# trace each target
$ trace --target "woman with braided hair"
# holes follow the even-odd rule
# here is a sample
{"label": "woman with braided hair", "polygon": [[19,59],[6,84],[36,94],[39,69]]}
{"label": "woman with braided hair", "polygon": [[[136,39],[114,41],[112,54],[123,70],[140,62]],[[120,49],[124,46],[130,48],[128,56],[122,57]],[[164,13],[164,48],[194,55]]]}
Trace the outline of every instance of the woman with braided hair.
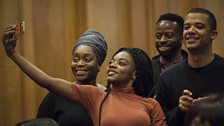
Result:
{"label": "woman with braided hair", "polygon": [[152,67],[151,60],[143,50],[136,48],[122,48],[118,50],[112,58],[109,64],[107,74],[108,88],[107,92],[100,89],[95,86],[87,85],[79,85],[75,82],[71,82],[61,79],[52,77],[48,75],[25,59],[15,51],[15,45],[17,38],[13,37],[15,33],[15,26],[10,26],[12,27],[8,27],[4,34],[3,39],[3,43],[7,54],[21,69],[24,72],[34,81],[40,86],[47,89],[54,94],[59,95],[73,102],[78,102],[85,107],[88,111],[92,119],[94,126],[162,126],[167,126],[164,114],[160,106],[157,101],[151,98],[147,98],[152,88],[153,83],[152,76]]}
{"label": "woman with braided hair", "polygon": [[100,111],[99,122],[104,126],[162,126],[166,126],[165,118],[160,106],[154,99],[148,97],[153,85],[152,72],[152,64],[150,59],[146,53],[142,50],[138,48],[121,48],[115,53],[109,63],[108,70],[108,79],[107,77],[108,84],[108,88],[107,93],[100,105]]}

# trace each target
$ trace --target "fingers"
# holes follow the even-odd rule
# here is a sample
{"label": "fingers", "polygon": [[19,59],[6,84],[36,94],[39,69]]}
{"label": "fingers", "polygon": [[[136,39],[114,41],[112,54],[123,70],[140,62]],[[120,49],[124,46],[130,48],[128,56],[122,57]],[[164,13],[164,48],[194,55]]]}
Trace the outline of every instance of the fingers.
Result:
{"label": "fingers", "polygon": [[196,99],[195,100],[192,96],[192,92],[188,90],[184,90],[182,96],[180,96],[179,101],[179,106],[178,104],[179,109],[183,110],[181,111],[186,111],[192,107],[190,106],[192,106],[198,103],[199,102],[200,102],[211,97],[212,96],[200,97]]}
{"label": "fingers", "polygon": [[184,111],[188,110],[192,105],[193,103],[193,98],[192,98],[188,96],[181,96],[179,102],[179,108]]}
{"label": "fingers", "polygon": [[182,95],[179,99],[179,108],[184,111],[186,111],[192,106],[194,98],[193,100],[192,95],[192,93],[188,90],[184,90]]}
{"label": "fingers", "polygon": [[16,25],[10,25],[6,27],[6,31],[15,29],[16,27]]}
{"label": "fingers", "polygon": [[211,96],[207,96],[205,97],[200,97],[196,99],[193,100],[193,104],[196,104],[201,101],[209,98]]}
{"label": "fingers", "polygon": [[180,110],[185,111],[186,111],[190,108],[189,107],[182,105],[184,104],[179,103],[179,106],[178,106]]}
{"label": "fingers", "polygon": [[188,90],[185,89],[183,92],[183,96],[184,95],[192,96],[192,93]]}
{"label": "fingers", "polygon": [[15,32],[16,28],[16,25],[11,25],[7,27],[6,28],[6,29],[2,37],[2,40],[4,44],[7,44],[11,42],[11,41],[15,41],[16,40],[15,36],[16,30]]}
{"label": "fingers", "polygon": [[7,45],[8,44],[15,43],[16,39],[14,38],[10,39],[5,39],[3,40],[3,44]]}
{"label": "fingers", "polygon": [[15,39],[14,36],[14,35],[16,31],[15,30],[16,26],[14,25],[10,25],[12,26],[8,26],[5,31],[2,38],[3,43],[4,41],[8,42],[6,40],[10,41],[10,39]]}
{"label": "fingers", "polygon": [[15,50],[16,44],[16,42],[17,38],[15,37],[16,29],[16,25],[11,25],[9,26],[8,26],[3,34],[2,40],[5,50],[7,54],[8,55],[12,54]]}
{"label": "fingers", "polygon": [[4,33],[2,40],[4,45],[7,45],[13,43],[17,40],[14,36],[13,38],[15,32],[13,31],[8,31]]}

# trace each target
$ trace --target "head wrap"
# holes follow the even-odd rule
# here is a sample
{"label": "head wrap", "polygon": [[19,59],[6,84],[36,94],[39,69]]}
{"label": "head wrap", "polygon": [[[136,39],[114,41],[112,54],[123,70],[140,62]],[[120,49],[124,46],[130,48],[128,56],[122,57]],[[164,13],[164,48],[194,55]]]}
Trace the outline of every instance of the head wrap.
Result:
{"label": "head wrap", "polygon": [[74,46],[73,51],[73,53],[75,49],[80,45],[85,45],[90,46],[96,55],[97,59],[98,62],[100,66],[101,66],[104,61],[105,58],[107,53],[107,44],[105,40],[103,35],[95,30],[91,29],[86,31],[85,31],[81,37],[79,38]]}
{"label": "head wrap", "polygon": [[48,117],[44,118],[39,118],[26,120],[15,125],[18,126],[59,126],[59,124],[54,120],[50,118],[46,118]]}

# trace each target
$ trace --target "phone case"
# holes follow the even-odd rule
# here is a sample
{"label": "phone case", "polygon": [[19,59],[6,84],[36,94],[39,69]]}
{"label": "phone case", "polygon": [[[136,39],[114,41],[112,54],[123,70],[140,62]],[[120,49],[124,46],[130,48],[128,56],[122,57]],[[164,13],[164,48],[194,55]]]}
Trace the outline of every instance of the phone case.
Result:
{"label": "phone case", "polygon": [[15,31],[16,29],[15,37],[17,38],[22,35],[25,31],[25,21],[20,22],[17,26],[16,24],[16,28]]}

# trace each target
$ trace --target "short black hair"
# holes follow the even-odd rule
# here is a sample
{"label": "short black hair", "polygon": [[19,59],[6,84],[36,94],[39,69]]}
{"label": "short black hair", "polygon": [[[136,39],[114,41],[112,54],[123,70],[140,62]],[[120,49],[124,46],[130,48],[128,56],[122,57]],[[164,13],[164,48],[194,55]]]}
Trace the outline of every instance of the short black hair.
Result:
{"label": "short black hair", "polygon": [[159,22],[165,20],[175,22],[178,24],[181,30],[181,33],[183,33],[184,21],[184,20],[180,15],[173,13],[165,13],[161,15],[160,16],[156,23],[158,24]]}
{"label": "short black hair", "polygon": [[211,30],[216,30],[217,28],[217,23],[216,18],[212,12],[204,8],[200,8],[196,7],[198,8],[194,8],[189,11],[188,14],[191,13],[202,13],[208,16],[208,21],[211,28]]}
{"label": "short black hair", "polygon": [[130,54],[133,58],[135,63],[136,71],[136,78],[133,85],[134,90],[137,95],[144,97],[149,97],[149,93],[151,92],[153,85],[153,80],[152,63],[150,57],[148,56],[146,52],[139,48],[120,48],[114,55],[114,57],[117,53],[125,51],[126,52]]}
{"label": "short black hair", "polygon": [[196,104],[192,106],[186,114],[185,121],[185,125],[188,126],[189,126],[192,121],[197,117],[199,117],[201,123],[205,123],[207,122],[211,124],[211,126],[224,126],[224,95],[222,94],[215,94],[213,95],[207,97],[209,98],[206,98],[200,101]]}

